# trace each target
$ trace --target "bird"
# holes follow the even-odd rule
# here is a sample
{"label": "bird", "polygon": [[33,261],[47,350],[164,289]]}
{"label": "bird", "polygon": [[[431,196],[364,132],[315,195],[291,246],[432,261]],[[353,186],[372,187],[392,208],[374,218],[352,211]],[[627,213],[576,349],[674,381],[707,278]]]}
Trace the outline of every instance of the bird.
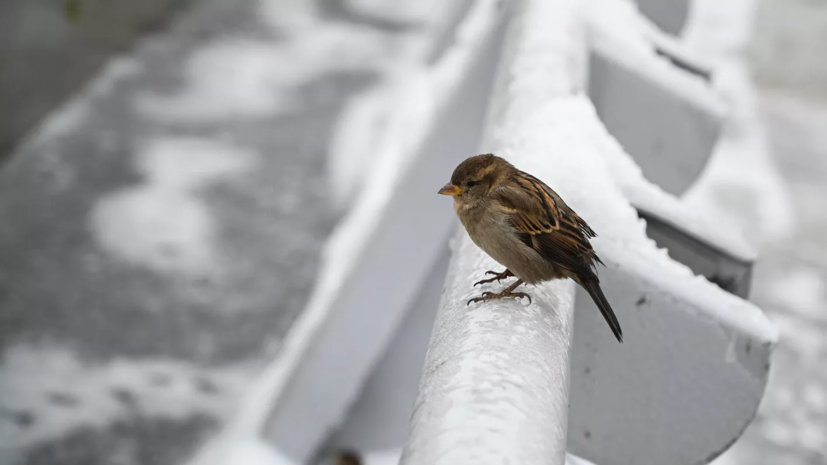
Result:
{"label": "bird", "polygon": [[454,211],[473,242],[506,269],[502,272],[486,271],[491,278],[478,281],[475,286],[516,277],[516,281],[499,293],[487,292],[469,300],[467,304],[505,298],[527,298],[531,304],[531,296],[524,292],[515,291],[522,283],[535,284],[551,280],[570,278],[586,290],[600,311],[618,341],[623,343],[623,334],[618,320],[600,285],[597,273],[597,264],[603,265],[589,240],[597,236],[590,226],[553,190],[538,178],[518,169],[506,160],[493,154],[481,154],[465,159],[454,169],[450,181],[437,193],[454,197]]}

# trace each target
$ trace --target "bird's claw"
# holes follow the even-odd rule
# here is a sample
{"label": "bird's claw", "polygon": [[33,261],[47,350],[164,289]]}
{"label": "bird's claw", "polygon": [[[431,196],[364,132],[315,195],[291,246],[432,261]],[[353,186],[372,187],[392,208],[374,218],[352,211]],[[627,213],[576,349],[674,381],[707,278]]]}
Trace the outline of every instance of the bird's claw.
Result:
{"label": "bird's claw", "polygon": [[473,298],[468,300],[467,305],[467,306],[471,304],[472,303],[482,302],[491,299],[492,293],[488,291],[484,292],[478,297]]}
{"label": "bird's claw", "polygon": [[532,301],[531,296],[526,293],[520,292],[508,292],[494,293],[486,291],[479,296],[468,300],[467,306],[473,303],[483,302],[491,300],[494,300],[512,297],[517,299],[522,298],[527,298],[530,305]]}
{"label": "bird's claw", "polygon": [[516,298],[527,298],[530,304],[532,303],[532,299],[530,295],[526,293],[521,292],[517,292],[515,293],[510,293],[509,296]]}
{"label": "bird's claw", "polygon": [[473,286],[475,287],[479,285],[490,283],[495,281],[499,284],[503,278],[504,279],[513,276],[510,270],[506,269],[505,271],[499,273],[494,271],[489,270],[484,273],[487,275],[493,275],[493,278],[486,279],[476,282]]}

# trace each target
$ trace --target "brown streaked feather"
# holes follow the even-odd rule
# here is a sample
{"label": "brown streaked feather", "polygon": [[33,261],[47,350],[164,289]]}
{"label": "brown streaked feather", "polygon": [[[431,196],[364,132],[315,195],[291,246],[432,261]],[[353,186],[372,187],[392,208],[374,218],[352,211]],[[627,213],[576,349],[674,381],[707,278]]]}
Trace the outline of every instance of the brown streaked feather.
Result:
{"label": "brown streaked feather", "polygon": [[518,171],[513,182],[493,190],[492,195],[509,215],[510,222],[520,235],[523,242],[553,264],[579,276],[590,277],[595,275],[595,263],[601,263],[591,246],[589,238],[596,237],[595,233],[574,211],[570,209],[554,191],[540,180],[526,173]]}
{"label": "brown streaked feather", "polygon": [[618,340],[622,342],[622,331],[610,304],[600,288],[596,265],[601,262],[589,242],[596,234],[553,190],[540,180],[516,168],[505,160],[492,154],[483,154],[468,158],[457,166],[451,177],[451,184],[461,192],[454,197],[454,208],[472,240],[493,258],[508,268],[519,280],[504,291],[491,298],[513,297],[518,294],[511,291],[523,281],[532,284],[562,278],[571,278],[586,290],[594,301]]}
{"label": "brown streaked feather", "polygon": [[588,292],[619,342],[623,342],[623,333],[615,314],[600,287],[595,265],[602,262],[592,248],[589,239],[597,235],[582,218],[569,208],[553,190],[538,179],[518,170],[513,182],[493,190],[492,194],[502,211],[508,214],[511,225],[516,229],[522,242],[537,252],[557,269],[572,278]]}

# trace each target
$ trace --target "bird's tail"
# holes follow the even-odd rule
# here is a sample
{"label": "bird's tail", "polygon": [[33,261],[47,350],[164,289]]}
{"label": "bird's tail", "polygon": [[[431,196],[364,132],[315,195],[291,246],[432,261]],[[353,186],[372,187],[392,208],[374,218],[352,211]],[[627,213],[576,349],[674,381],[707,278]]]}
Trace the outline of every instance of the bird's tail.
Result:
{"label": "bird's tail", "polygon": [[589,294],[599,309],[618,341],[622,343],[623,339],[622,330],[614,312],[600,287],[599,282],[595,279],[581,279],[580,284]]}

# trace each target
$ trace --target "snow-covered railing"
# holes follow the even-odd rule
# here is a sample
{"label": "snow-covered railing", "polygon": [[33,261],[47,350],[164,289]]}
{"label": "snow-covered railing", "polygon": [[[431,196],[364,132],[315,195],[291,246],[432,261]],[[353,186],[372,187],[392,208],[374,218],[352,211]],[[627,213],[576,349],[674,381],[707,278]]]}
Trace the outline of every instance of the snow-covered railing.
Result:
{"label": "snow-covered railing", "polygon": [[[401,465],[480,464],[485,463],[562,464],[565,458],[569,388],[569,365],[574,305],[573,282],[557,282],[536,288],[530,307],[517,300],[491,301],[468,307],[466,302],[481,291],[473,285],[488,270],[502,268],[475,246],[461,227],[452,242],[452,257],[443,294],[410,423],[409,436],[401,457]],[[543,145],[555,128],[537,126],[536,110],[583,92],[583,57],[587,47],[573,3],[543,0],[517,3],[500,66],[498,83],[489,111],[489,122],[480,153],[493,152],[507,157],[544,178],[555,168],[541,160],[545,157]],[[522,70],[530,71],[532,60],[539,60],[547,74],[522,74]],[[545,49],[546,38],[558,46]],[[563,149],[545,146],[552,151]]]}
{"label": "snow-covered railing", "polygon": [[[673,195],[695,179],[717,134],[711,112],[677,112],[668,120],[682,128],[711,127],[702,143],[683,153],[692,169],[675,171],[670,163],[654,164],[614,135],[594,95],[596,77],[605,85],[601,92],[625,92],[618,72],[599,77],[591,57],[610,34],[622,39],[604,55],[614,59],[630,46],[644,82],[671,92],[653,92],[650,104],[667,105],[684,100],[704,110],[717,108],[716,97],[701,77],[674,64],[673,58],[684,56],[677,43],[665,54],[636,54],[642,43],[629,32],[640,33],[646,41],[662,43],[645,22],[627,23],[619,13],[617,24],[600,28],[602,5],[628,12],[626,0],[521,0],[513,2],[470,0],[449,49],[417,77],[417,94],[398,107],[380,151],[350,209],[325,247],[321,272],[310,302],[291,330],[276,359],[253,386],[236,421],[192,461],[192,465],[236,465],[254,456],[271,463],[312,464],[343,451],[352,451],[369,465],[378,457],[405,465],[477,463],[560,464],[581,462],[566,451],[603,465],[705,464],[730,445],[749,423],[763,394],[775,331],[759,310],[741,298],[755,254],[737,234],[731,234]],[[535,302],[502,301],[466,306],[466,301],[481,290],[472,286],[494,262],[473,245],[457,223],[449,200],[436,194],[460,160],[479,152],[495,152],[549,183],[600,234],[593,244],[607,266],[599,271],[602,285],[624,328],[624,344],[618,345],[593,303],[570,282],[555,282],[528,289]],[[614,113],[635,102],[611,98]],[[724,274],[736,284],[717,286],[709,281]]]}
{"label": "snow-covered railing", "polygon": [[[618,346],[591,300],[578,289],[575,300],[576,316],[572,332],[572,283],[551,283],[534,288],[535,302],[527,306],[516,301],[481,303],[469,309],[464,303],[477,291],[471,283],[496,266],[460,229],[455,237],[446,286],[431,341],[401,463],[405,465],[471,463],[559,464],[568,450],[599,464],[705,464],[728,447],[742,433],[758,406],[767,378],[770,350],[778,335],[759,309],[702,278],[655,246],[638,217],[638,209],[664,219],[676,229],[751,263],[755,256],[738,235],[723,232],[700,213],[688,210],[680,201],[643,177],[643,172],[607,131],[585,92],[590,37],[598,50],[602,42],[593,11],[580,16],[582,3],[574,0],[518,0],[500,68],[486,136],[478,152],[495,152],[549,183],[600,234],[593,244],[608,267],[600,270],[601,281],[624,329],[625,343]],[[722,116],[714,97],[691,78],[661,66],[680,51],[673,50],[652,59],[650,85],[671,89],[680,100],[705,110],[694,114]],[[694,152],[680,154],[700,160],[695,166],[703,166],[718,134],[715,123],[700,123],[710,129]],[[699,119],[690,112],[678,113],[666,123],[675,134],[697,125]],[[618,76],[603,76],[612,88]],[[616,7],[624,2],[591,2]],[[692,181],[699,169],[680,179]],[[642,58],[631,53],[624,59]]]}

